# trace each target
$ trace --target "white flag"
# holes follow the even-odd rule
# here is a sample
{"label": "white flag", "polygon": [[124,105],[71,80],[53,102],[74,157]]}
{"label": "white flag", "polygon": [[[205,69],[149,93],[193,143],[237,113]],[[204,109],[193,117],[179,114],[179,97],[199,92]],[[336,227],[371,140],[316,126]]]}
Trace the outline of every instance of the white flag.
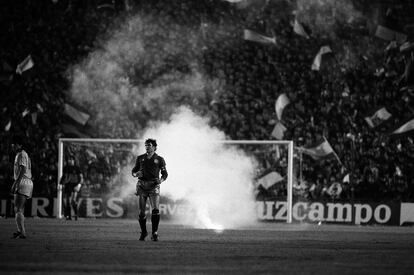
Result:
{"label": "white flag", "polygon": [[284,132],[288,129],[279,121],[277,121],[273,130],[271,134],[274,137],[279,140],[282,140],[284,136]]}
{"label": "white flag", "polygon": [[273,38],[262,35],[250,30],[246,29],[244,31],[244,37],[243,35],[244,40],[247,40],[261,43],[266,44],[276,44],[276,39],[274,36]]}
{"label": "white flag", "polygon": [[349,183],[350,181],[350,174],[349,173],[345,175],[342,181],[344,182],[342,183]]}
{"label": "white flag", "polygon": [[394,134],[401,134],[405,132],[407,132],[413,130],[414,130],[414,119],[412,119],[397,129],[393,132],[391,133]]}
{"label": "white flag", "polygon": [[309,36],[305,30],[302,24],[297,21],[299,20],[295,19],[293,29],[295,33],[302,36],[307,38],[308,40],[309,38]]}
{"label": "white flag", "polygon": [[77,122],[82,125],[85,125],[89,119],[90,115],[81,111],[70,105],[65,103],[64,107],[64,111],[66,115],[67,115]]}
{"label": "white flag", "polygon": [[18,74],[22,74],[23,72],[28,70],[34,66],[34,63],[31,57],[31,55],[29,55],[19,64],[18,65],[16,69],[16,73]]}
{"label": "white flag", "polygon": [[7,125],[6,125],[4,129],[5,129],[6,133],[7,132],[9,131],[11,127],[11,122],[12,124],[11,120],[10,120]]}
{"label": "white flag", "polygon": [[385,107],[383,107],[376,111],[373,115],[369,117],[369,116],[364,118],[365,120],[371,128],[373,128],[379,125],[383,122],[389,119],[392,115],[387,111]]}
{"label": "white flag", "polygon": [[259,179],[257,182],[257,185],[261,185],[266,189],[283,180],[283,177],[278,173],[274,171],[273,171]]}
{"label": "white flag", "polygon": [[304,151],[302,152],[309,155],[313,158],[316,159],[318,159],[334,155],[334,151],[332,147],[326,139],[325,141],[318,145],[318,146],[311,148],[300,148]]}
{"label": "white flag", "polygon": [[277,117],[279,121],[282,119],[282,114],[284,109],[290,102],[290,101],[286,94],[284,93],[280,95],[279,96],[275,103],[275,109]]}
{"label": "white flag", "polygon": [[333,52],[329,46],[322,46],[319,51],[315,57],[313,62],[312,65],[311,69],[319,71],[320,69],[321,64],[322,60],[322,56],[325,54]]}
{"label": "white flag", "polygon": [[27,107],[22,113],[22,117],[24,117],[29,113],[29,109]]}
{"label": "white flag", "polygon": [[36,105],[37,109],[41,112],[44,112],[44,110],[42,106],[38,103]]}
{"label": "white flag", "polygon": [[384,40],[390,41],[394,41],[394,40],[399,44],[401,44],[405,42],[407,38],[407,35],[399,31],[391,29],[391,28],[386,26],[380,25],[378,25],[375,32],[375,36]]}

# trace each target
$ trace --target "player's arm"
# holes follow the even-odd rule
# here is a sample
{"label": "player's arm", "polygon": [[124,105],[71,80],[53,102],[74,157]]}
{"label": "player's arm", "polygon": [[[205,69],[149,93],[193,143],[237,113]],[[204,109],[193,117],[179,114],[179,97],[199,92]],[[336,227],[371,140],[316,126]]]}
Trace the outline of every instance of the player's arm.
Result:
{"label": "player's arm", "polygon": [[166,180],[168,176],[168,172],[167,172],[165,160],[162,157],[161,159],[161,168],[160,166],[161,177],[160,182],[162,182]]}
{"label": "player's arm", "polygon": [[83,182],[83,175],[79,167],[77,167],[77,170],[78,180],[77,184],[82,184]]}
{"label": "player's arm", "polygon": [[[78,169],[78,180],[77,184],[74,188],[74,190],[73,188],[74,192],[77,192],[75,193],[79,192],[83,183],[83,175],[79,168]],[[75,199],[76,201],[76,196],[78,195],[75,195]]]}

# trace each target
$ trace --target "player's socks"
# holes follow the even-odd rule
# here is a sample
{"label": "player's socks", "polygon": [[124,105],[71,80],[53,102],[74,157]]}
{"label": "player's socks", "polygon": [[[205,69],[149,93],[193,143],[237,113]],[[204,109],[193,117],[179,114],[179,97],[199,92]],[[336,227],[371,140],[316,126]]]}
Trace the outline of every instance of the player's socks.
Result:
{"label": "player's socks", "polygon": [[141,230],[141,234],[139,239],[140,241],[144,241],[146,236],[148,235],[148,233],[146,227],[146,220],[145,216],[141,216],[140,214],[139,218],[139,222]]}
{"label": "player's socks", "polygon": [[157,209],[153,209],[152,212],[151,220],[152,224],[152,238],[150,238],[154,241],[158,241],[158,229],[160,218],[159,210]]}
{"label": "player's socks", "polygon": [[73,207],[75,220],[77,220],[78,212],[78,204],[75,202],[73,202],[72,207]]}
{"label": "player's socks", "polygon": [[151,223],[152,221],[152,232],[154,233],[158,231],[158,228],[160,220],[160,216],[159,211],[158,209],[154,209],[153,211],[152,209]]}

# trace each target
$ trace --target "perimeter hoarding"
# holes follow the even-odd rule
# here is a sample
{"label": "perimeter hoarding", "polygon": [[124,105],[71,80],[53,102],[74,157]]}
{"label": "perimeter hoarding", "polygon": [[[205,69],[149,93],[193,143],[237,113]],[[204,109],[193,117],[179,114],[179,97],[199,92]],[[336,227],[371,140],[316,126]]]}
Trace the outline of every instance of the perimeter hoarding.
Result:
{"label": "perimeter hoarding", "polygon": [[[379,203],[367,202],[325,202],[317,201],[311,202],[297,201],[293,203],[292,213],[293,222],[316,223],[320,222],[341,224],[358,225],[401,225],[414,223],[414,203],[386,202]],[[116,197],[89,197],[80,199],[79,217],[96,218],[137,218],[138,207],[135,196],[123,199]],[[286,222],[287,216],[287,205],[286,201],[279,200],[257,201],[256,206],[258,220],[266,222]],[[25,211],[26,216],[37,217],[57,217],[57,198],[35,197],[28,201]],[[163,219],[171,219],[175,215],[180,214],[191,213],[191,209],[182,201],[170,201],[163,199],[160,204],[160,213]],[[0,205],[0,215],[4,217],[13,217],[13,206],[11,198],[2,198]]]}

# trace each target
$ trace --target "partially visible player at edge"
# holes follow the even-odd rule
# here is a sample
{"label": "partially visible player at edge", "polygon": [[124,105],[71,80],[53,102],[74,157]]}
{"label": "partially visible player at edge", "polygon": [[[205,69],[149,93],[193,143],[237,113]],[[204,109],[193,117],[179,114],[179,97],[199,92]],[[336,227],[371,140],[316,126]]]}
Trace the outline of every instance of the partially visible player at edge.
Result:
{"label": "partially visible player at edge", "polygon": [[14,196],[14,203],[15,219],[17,227],[17,232],[13,233],[13,238],[18,239],[26,239],[26,233],[24,221],[24,214],[25,204],[27,199],[31,198],[33,190],[33,186],[31,168],[31,162],[29,157],[27,153],[24,149],[24,143],[23,138],[19,136],[14,136],[12,142],[12,149],[16,154],[14,162],[14,182],[11,188],[11,192]]}
{"label": "partially visible player at edge", "polygon": [[[160,219],[159,207],[160,193],[160,184],[167,179],[168,175],[164,158],[156,154],[155,152],[157,148],[157,143],[155,139],[147,139],[145,142],[146,153],[138,156],[135,165],[132,170],[132,176],[138,177],[138,180],[136,188],[136,194],[139,198],[139,222],[141,230],[140,241],[144,241],[148,233],[146,227],[146,216],[145,212],[147,200],[149,198],[152,211],[151,219],[152,225],[152,235],[151,239],[154,241],[158,241],[158,227]],[[161,178],[158,177],[161,172]]]}
{"label": "partially visible player at edge", "polygon": [[75,163],[75,159],[72,155],[68,158],[67,165],[63,169],[63,174],[61,179],[59,183],[63,188],[63,197],[64,215],[67,220],[72,220],[72,210],[73,208],[75,220],[79,219],[78,218],[78,203],[79,201],[78,194],[81,188],[83,181],[83,176],[79,167]]}

